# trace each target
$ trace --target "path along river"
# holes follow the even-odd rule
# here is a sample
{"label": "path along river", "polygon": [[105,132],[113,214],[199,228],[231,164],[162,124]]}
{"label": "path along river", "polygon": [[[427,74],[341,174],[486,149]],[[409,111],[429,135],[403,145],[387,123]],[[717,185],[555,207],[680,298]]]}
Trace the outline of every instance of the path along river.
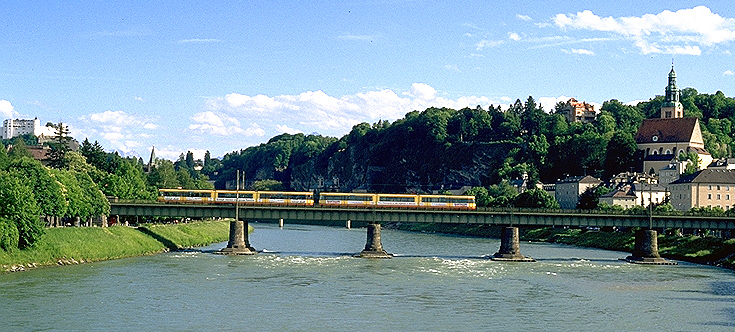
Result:
{"label": "path along river", "polygon": [[201,251],[180,252],[0,275],[0,329],[10,331],[50,330],[161,331],[625,331],[735,331],[735,273],[728,270],[685,263],[675,266],[641,266],[618,261],[625,253],[547,244],[521,243],[522,253],[537,259],[537,263],[512,263],[491,261],[481,257],[498,251],[500,240],[383,230],[383,246],[398,257],[381,260],[352,258],[365,244],[365,230],[286,224],[283,230],[272,224],[252,223],[256,231],[250,235],[251,245],[266,252],[253,256],[222,256],[211,253],[224,247],[225,242],[210,246]]}

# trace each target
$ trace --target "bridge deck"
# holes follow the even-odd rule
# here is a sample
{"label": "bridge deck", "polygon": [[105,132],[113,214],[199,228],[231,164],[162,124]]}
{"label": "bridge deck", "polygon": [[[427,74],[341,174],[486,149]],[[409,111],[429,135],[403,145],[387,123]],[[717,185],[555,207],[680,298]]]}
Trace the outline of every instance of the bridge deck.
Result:
{"label": "bridge deck", "polygon": [[[614,214],[608,213],[585,213],[576,211],[519,209],[477,210],[466,211],[460,210],[438,210],[367,208],[307,207],[262,206],[240,206],[239,216],[248,220],[276,220],[327,221],[342,223],[346,221],[386,223],[395,222],[426,223],[447,223],[532,226],[649,227],[649,215]],[[205,218],[235,218],[235,207],[227,205],[207,205],[111,202],[111,215],[126,216],[151,216]],[[735,217],[678,215],[653,215],[650,220],[654,228],[685,228],[723,230],[735,230]]]}

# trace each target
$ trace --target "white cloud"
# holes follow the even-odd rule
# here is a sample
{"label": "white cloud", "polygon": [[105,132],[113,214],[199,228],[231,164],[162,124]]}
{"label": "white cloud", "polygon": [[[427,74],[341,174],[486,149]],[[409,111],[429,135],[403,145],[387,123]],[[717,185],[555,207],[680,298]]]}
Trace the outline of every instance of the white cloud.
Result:
{"label": "white cloud", "polygon": [[530,21],[533,19],[529,16],[525,15],[517,14],[516,17],[521,20],[526,21]]}
{"label": "white cloud", "polygon": [[478,51],[480,51],[486,48],[490,48],[495,47],[501,45],[505,43],[505,41],[499,40],[488,40],[484,39],[475,44],[477,52]]}
{"label": "white cloud", "polygon": [[[372,123],[381,119],[391,121],[402,118],[407,113],[415,110],[422,111],[430,107],[447,107],[458,109],[478,106],[486,107],[492,104],[498,105],[505,102],[482,96],[469,96],[452,99],[441,97],[435,88],[425,83],[413,83],[408,91],[396,91],[389,89],[374,90],[339,97],[329,95],[323,91],[309,91],[294,95],[262,96],[253,97],[241,94],[233,93],[220,97],[211,98],[205,101],[206,110],[191,117],[189,129],[197,132],[223,136],[230,135],[256,136],[275,135],[285,132],[290,133],[302,132],[293,128],[309,128],[310,132],[318,132],[324,135],[341,136],[349,132],[353,125],[363,122]],[[238,121],[253,123],[248,129],[240,126]],[[254,99],[268,102],[255,103]]]}
{"label": "white cloud", "polygon": [[569,54],[589,55],[594,55],[596,54],[592,51],[584,49],[577,49],[571,48],[573,49],[565,50],[567,49],[562,49],[563,52]]}
{"label": "white cloud", "polygon": [[2,115],[4,119],[5,118],[11,118],[15,116],[15,113],[14,108],[10,102],[6,100],[0,100],[0,115]]}
{"label": "white cloud", "polygon": [[107,142],[103,142],[103,146],[110,146],[115,150],[127,155],[137,155],[136,148],[143,146],[142,140],[152,137],[145,131],[157,129],[159,126],[153,123],[154,118],[149,118],[133,115],[123,111],[104,111],[106,112],[88,114],[79,118],[82,123],[83,130],[74,130],[72,135],[81,138],[98,137]]}
{"label": "white cloud", "polygon": [[571,97],[564,96],[561,96],[557,97],[540,97],[537,102],[542,106],[544,110],[548,113],[552,112],[554,110],[555,106],[558,102],[564,102],[568,101]]}
{"label": "white cloud", "polygon": [[700,47],[707,47],[735,40],[735,18],[726,18],[714,13],[705,6],[698,6],[690,9],[682,9],[675,12],[666,10],[658,14],[648,14],[638,17],[601,17],[588,10],[571,14],[558,14],[552,19],[555,25],[562,29],[575,29],[610,33],[629,40],[644,54],[656,53],[698,55],[702,53]]}
{"label": "white cloud", "polygon": [[301,130],[294,129],[286,125],[277,125],[277,130],[282,133],[294,134],[303,133]]}
{"label": "white cloud", "polygon": [[732,70],[725,70],[727,71],[723,72],[723,76],[731,76],[735,75],[735,71],[734,73]]}
{"label": "white cloud", "polygon": [[141,102],[145,102],[145,100],[141,97],[137,96],[133,98],[135,99],[133,100]]}
{"label": "white cloud", "polygon": [[518,41],[522,38],[521,37],[519,34],[512,32],[511,31],[508,35],[511,40]]}
{"label": "white cloud", "polygon": [[427,84],[423,83],[413,83],[410,93],[407,94],[422,100],[432,100],[436,98],[437,91],[432,87]]}

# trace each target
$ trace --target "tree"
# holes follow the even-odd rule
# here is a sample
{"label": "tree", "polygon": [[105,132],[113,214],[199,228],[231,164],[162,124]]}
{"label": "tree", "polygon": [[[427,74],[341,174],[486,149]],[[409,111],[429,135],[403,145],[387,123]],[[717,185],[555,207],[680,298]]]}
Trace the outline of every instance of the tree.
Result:
{"label": "tree", "polygon": [[87,162],[98,169],[103,170],[109,170],[106,164],[107,158],[107,154],[99,143],[96,140],[94,143],[90,143],[88,139],[85,138],[80,148],[79,152],[85,157]]}
{"label": "tree", "polygon": [[54,127],[56,130],[55,135],[53,141],[49,144],[51,149],[47,152],[47,156],[49,160],[49,166],[55,168],[60,168],[64,167],[64,157],[66,153],[70,150],[69,142],[71,141],[71,137],[68,136],[69,133],[68,126],[65,126],[61,121]]}
{"label": "tree", "polygon": [[464,195],[475,196],[475,200],[476,206],[481,207],[485,207],[489,204],[491,199],[488,192],[487,188],[483,187],[473,187],[465,192]]}
{"label": "tree", "polygon": [[254,182],[252,186],[252,189],[256,191],[280,191],[284,190],[283,184],[279,181],[270,179],[266,180],[259,180]]}
{"label": "tree", "polygon": [[599,204],[599,198],[612,190],[604,186],[597,186],[595,187],[588,187],[580,196],[576,208],[579,209],[594,209],[598,208]]}
{"label": "tree", "polygon": [[634,168],[639,164],[639,160],[636,160],[637,145],[631,134],[623,131],[615,131],[607,145],[604,163],[604,178],[608,179],[619,173],[629,171]]}
{"label": "tree", "polygon": [[[14,245],[21,249],[23,249],[34,246],[44,233],[44,225],[39,219],[40,211],[32,187],[28,186],[25,182],[22,176],[18,173],[12,173],[0,170],[0,212],[0,228],[3,232],[0,236],[0,245],[6,250],[12,250]],[[14,225],[9,224],[13,221]]]}
{"label": "tree", "polygon": [[18,160],[12,161],[9,168],[10,173],[22,179],[23,183],[32,189],[33,195],[40,210],[40,214],[49,217],[59,217],[64,216],[68,205],[62,194],[62,186],[52,175],[48,168],[44,167],[39,161],[24,157]]}
{"label": "tree", "polygon": [[31,158],[33,157],[27,147],[26,143],[22,140],[19,140],[14,143],[11,148],[8,152],[8,155],[9,159],[14,160],[20,159],[24,157]]}
{"label": "tree", "polygon": [[518,195],[517,195],[513,201],[513,205],[517,207],[530,208],[536,208],[559,209],[559,205],[555,198],[550,196],[547,192],[541,189],[535,188],[533,189],[529,189]]}
{"label": "tree", "polygon": [[6,147],[4,145],[0,145],[0,170],[5,170],[7,167],[10,161],[10,157],[8,156],[8,152]]}

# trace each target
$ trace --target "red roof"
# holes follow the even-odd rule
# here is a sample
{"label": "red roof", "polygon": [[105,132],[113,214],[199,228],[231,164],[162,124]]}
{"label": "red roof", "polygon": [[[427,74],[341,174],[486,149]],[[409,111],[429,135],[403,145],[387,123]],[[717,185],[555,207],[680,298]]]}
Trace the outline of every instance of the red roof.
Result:
{"label": "red roof", "polygon": [[691,142],[692,136],[698,123],[698,119],[694,117],[686,118],[669,118],[645,119],[641,125],[635,137],[637,144],[646,143],[663,143],[686,142]]}

